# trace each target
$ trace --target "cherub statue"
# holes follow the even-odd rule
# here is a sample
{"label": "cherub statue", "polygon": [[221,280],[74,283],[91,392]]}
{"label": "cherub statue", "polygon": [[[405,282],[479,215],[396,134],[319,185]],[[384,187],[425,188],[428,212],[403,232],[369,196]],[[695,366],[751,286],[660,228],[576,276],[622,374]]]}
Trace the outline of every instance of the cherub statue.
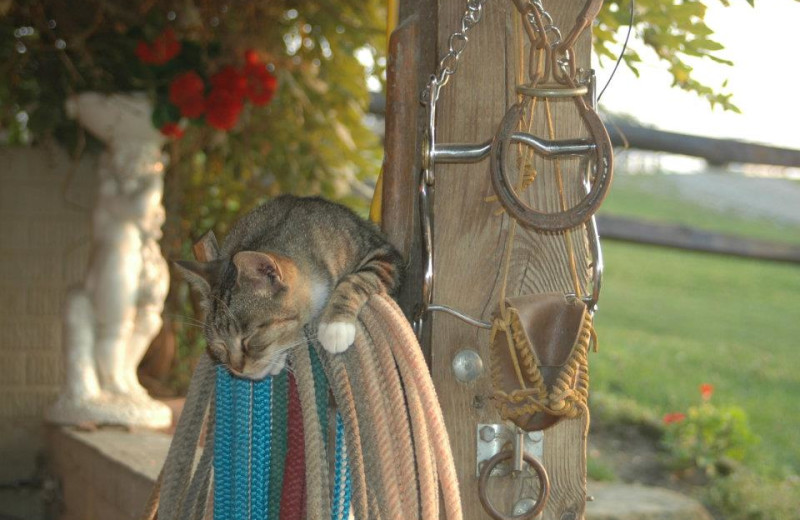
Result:
{"label": "cherub statue", "polygon": [[108,146],[100,160],[98,194],[92,217],[92,238],[90,258],[85,280],[68,294],[64,316],[64,345],[66,368],[66,383],[62,394],[47,416],[52,422],[74,424],[87,422],[159,427],[170,425],[171,413],[168,407],[151,399],[137,379],[136,369],[150,343],[162,326],[161,314],[169,283],[168,267],[158,245],[165,214],[161,203],[165,161],[161,149],[164,139],[150,121],[151,107],[146,97],[84,93],[69,100],[68,110],[85,127]]}

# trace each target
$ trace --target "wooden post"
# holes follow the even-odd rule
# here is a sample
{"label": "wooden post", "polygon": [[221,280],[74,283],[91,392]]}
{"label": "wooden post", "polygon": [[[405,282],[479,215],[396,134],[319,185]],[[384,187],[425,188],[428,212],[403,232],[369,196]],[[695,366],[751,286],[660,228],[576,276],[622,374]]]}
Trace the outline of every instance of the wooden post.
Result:
{"label": "wooden post", "polygon": [[[411,258],[411,278],[402,303],[409,314],[418,291],[419,231],[416,209],[416,180],[419,173],[419,146],[412,150],[412,143],[419,143],[421,125],[414,131],[411,121],[419,121],[424,108],[416,101],[422,86],[448,48],[448,38],[460,25],[466,0],[438,0],[438,10],[419,17],[419,9],[429,9],[424,2],[408,2],[393,40],[387,99],[387,158],[384,189],[384,223],[393,222],[388,234]],[[434,214],[435,282],[434,303],[451,306],[487,321],[496,309],[508,219],[504,213],[498,214],[499,203],[486,201],[492,194],[488,160],[477,164],[439,164],[436,169]],[[506,110],[516,101],[517,68],[520,59],[516,9],[511,1],[493,0],[485,5],[482,21],[472,29],[457,72],[442,91],[438,107],[437,142],[480,143],[493,136]],[[432,330],[423,347],[430,349],[431,369],[445,417],[456,461],[466,520],[488,519],[479,501],[476,472],[476,424],[501,422],[490,399],[488,331],[472,327],[448,315],[433,315]],[[586,417],[564,421],[545,431],[543,462],[549,474],[552,490],[543,518],[547,520],[578,520],[583,517],[586,495]],[[512,257],[508,295],[557,291],[574,292],[564,235],[544,235],[520,229]],[[552,101],[556,138],[574,138],[588,135],[571,101]],[[455,354],[466,348],[478,351],[487,370],[473,383],[456,381],[451,366]],[[561,209],[552,173],[538,179],[526,197],[533,206],[550,211]],[[583,0],[544,1],[557,26],[568,32],[584,4]],[[399,47],[421,41],[422,35],[434,32],[437,36],[435,58],[420,51],[412,64]],[[567,200],[572,206],[583,197],[575,160],[564,161]],[[577,253],[577,266],[582,285],[588,284],[588,248],[582,234],[575,233],[570,240]],[[499,481],[492,497],[499,507],[513,503],[511,480]],[[585,33],[576,46],[578,65],[588,68],[591,39]],[[537,115],[533,133],[546,137],[545,117]],[[413,111],[415,116],[392,113],[399,109]],[[400,98],[413,100],[402,106],[393,103]],[[414,84],[417,88],[413,95],[406,91]],[[401,60],[406,66],[392,69]],[[412,152],[417,162],[404,155]]]}

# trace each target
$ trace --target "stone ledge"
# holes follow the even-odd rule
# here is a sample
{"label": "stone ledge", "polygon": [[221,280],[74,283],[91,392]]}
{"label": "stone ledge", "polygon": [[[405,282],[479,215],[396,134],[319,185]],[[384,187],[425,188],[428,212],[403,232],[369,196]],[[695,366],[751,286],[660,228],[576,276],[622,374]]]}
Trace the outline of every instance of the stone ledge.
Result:
{"label": "stone ledge", "polygon": [[586,510],[586,520],[713,520],[708,512],[698,501],[667,489],[661,488],[615,483],[597,483],[591,482],[588,487],[588,494],[594,497],[594,501],[588,502]]}
{"label": "stone ledge", "polygon": [[61,483],[63,507],[60,520],[138,520],[145,506],[164,460],[172,437],[168,434],[143,430],[130,432],[116,429],[104,429],[88,432],[66,427],[49,427],[48,432],[48,459],[51,473]]}
{"label": "stone ledge", "polygon": [[[62,485],[63,505],[60,520],[138,520],[149,497],[168,450],[172,436],[166,433],[141,430],[130,432],[119,429],[103,429],[89,432],[67,427],[49,427],[48,432],[48,453],[51,474],[57,478]],[[586,520],[710,520],[713,519],[698,501],[666,489],[616,483],[611,484],[591,482],[588,488],[589,495],[594,496],[594,501],[587,503]]]}

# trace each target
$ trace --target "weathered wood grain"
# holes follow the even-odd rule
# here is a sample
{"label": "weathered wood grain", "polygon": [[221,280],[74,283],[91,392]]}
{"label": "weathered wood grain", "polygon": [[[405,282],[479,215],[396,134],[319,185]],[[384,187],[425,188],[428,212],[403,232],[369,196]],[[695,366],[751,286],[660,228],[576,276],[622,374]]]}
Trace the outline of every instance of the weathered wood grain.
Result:
{"label": "weathered wood grain", "polygon": [[[508,220],[504,214],[497,215],[498,203],[484,201],[493,194],[489,178],[489,162],[470,165],[441,165],[437,166],[434,231],[436,281],[434,301],[488,320],[496,307]],[[512,2],[488,2],[480,25],[473,29],[458,70],[441,94],[438,125],[439,142],[478,143],[492,137],[507,108],[514,103],[518,61],[518,43],[514,26],[516,14]],[[488,367],[488,334],[445,315],[433,316],[431,367],[453,445],[467,520],[488,518],[477,499],[477,479],[475,475],[476,423],[500,421],[489,399],[491,391],[488,373],[473,383],[459,383],[452,374],[451,361],[458,351],[467,347],[478,351]],[[544,519],[582,519],[585,503],[585,419],[564,421],[546,432],[544,460],[553,485]],[[555,291],[574,292],[563,235],[544,235],[520,228],[513,254],[508,294]],[[543,168],[544,162],[536,159],[541,173],[523,196],[535,207],[551,211],[561,208],[552,168]],[[447,39],[460,22],[464,9],[464,0],[441,0],[438,13],[438,52],[440,57],[447,51]],[[587,135],[572,102],[554,100],[552,107],[557,137],[581,137]],[[584,2],[567,0],[545,3],[559,27],[570,27]],[[567,202],[572,205],[583,197],[576,160],[563,161]],[[572,233],[571,242],[577,252],[581,286],[586,286],[588,276],[586,239],[579,233]],[[588,65],[589,37],[584,34],[577,47],[579,62],[584,67]],[[514,490],[507,484],[493,495],[497,502],[510,504]],[[533,132],[546,137],[544,111],[537,111]]]}

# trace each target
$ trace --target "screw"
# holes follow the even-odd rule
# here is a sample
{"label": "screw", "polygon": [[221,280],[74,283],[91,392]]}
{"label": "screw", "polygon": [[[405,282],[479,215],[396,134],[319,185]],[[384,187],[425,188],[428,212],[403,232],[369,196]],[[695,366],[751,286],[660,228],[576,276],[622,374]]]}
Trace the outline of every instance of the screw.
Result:
{"label": "screw", "polygon": [[496,437],[496,433],[494,429],[490,426],[483,426],[480,431],[480,438],[485,442],[489,442],[493,441]]}

